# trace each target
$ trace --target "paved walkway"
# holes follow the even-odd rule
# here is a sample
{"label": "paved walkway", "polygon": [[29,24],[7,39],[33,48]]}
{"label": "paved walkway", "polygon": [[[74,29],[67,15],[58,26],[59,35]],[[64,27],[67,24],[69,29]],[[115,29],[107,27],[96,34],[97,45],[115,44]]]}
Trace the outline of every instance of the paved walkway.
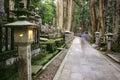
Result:
{"label": "paved walkway", "polygon": [[83,41],[78,37],[76,37],[73,42],[71,47],[68,52],[59,69],[53,80],[120,80],[120,71],[108,60],[96,50],[91,47],[88,43]]}

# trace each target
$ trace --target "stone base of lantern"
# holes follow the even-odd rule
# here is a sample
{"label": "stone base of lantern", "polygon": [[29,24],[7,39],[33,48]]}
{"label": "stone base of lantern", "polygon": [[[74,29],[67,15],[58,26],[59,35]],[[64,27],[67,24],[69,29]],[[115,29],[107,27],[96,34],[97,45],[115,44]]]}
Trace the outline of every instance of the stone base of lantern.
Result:
{"label": "stone base of lantern", "polygon": [[25,46],[18,46],[19,60],[19,80],[32,80],[31,75],[32,71],[31,70],[31,46],[29,45]]}

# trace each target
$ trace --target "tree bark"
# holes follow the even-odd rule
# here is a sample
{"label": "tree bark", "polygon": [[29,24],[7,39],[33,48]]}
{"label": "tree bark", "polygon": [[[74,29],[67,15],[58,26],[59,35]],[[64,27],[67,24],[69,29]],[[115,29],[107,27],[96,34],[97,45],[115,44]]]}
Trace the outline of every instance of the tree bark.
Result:
{"label": "tree bark", "polygon": [[115,36],[114,39],[116,40],[119,34],[118,35],[119,32],[120,24],[119,20],[120,22],[120,10],[119,9],[120,5],[119,0],[116,1],[115,12],[115,27],[114,32]]}
{"label": "tree bark", "polygon": [[[72,18],[71,27],[70,31],[74,32],[74,27],[75,29],[74,24],[74,16],[72,15]],[[73,10],[75,9],[75,2],[73,0],[72,5],[73,3],[72,8],[72,14],[73,14]]]}
{"label": "tree bark", "polygon": [[4,0],[0,0],[0,12],[4,12]]}
{"label": "tree bark", "polygon": [[0,54],[2,51],[2,29],[4,16],[3,16],[5,11],[4,10],[4,0],[0,0]]}
{"label": "tree bark", "polygon": [[67,29],[66,30],[70,31],[72,26],[72,13],[73,9],[72,11],[73,4],[73,1],[72,0],[68,0],[68,16]]}
{"label": "tree bark", "polygon": [[64,0],[63,7],[63,18],[64,16],[63,21],[63,29],[64,31],[67,27],[67,20],[68,22],[67,15],[68,17],[67,11],[68,9],[67,4],[68,6],[67,0]]}
{"label": "tree bark", "polygon": [[56,21],[57,25],[57,28],[60,30],[64,29],[63,28],[63,0],[59,0],[57,1],[56,10],[56,17],[57,23]]}
{"label": "tree bark", "polygon": [[116,5],[115,10],[116,14],[114,15],[116,15],[115,19],[115,23],[114,36],[114,42],[112,47],[113,51],[120,52],[120,0],[116,0]]}
{"label": "tree bark", "polygon": [[91,17],[92,29],[93,41],[95,38],[95,33],[97,29],[96,24],[96,18],[95,5],[94,0],[91,0],[90,3],[91,13]]}
{"label": "tree bark", "polygon": [[105,31],[104,30],[104,23],[103,19],[104,21],[103,17],[104,13],[103,7],[104,9],[104,0],[99,0],[99,4],[100,16],[100,29],[99,27],[100,30],[100,34],[101,32],[100,36],[104,36]]}
{"label": "tree bark", "polygon": [[0,23],[0,54],[2,51],[2,27]]}

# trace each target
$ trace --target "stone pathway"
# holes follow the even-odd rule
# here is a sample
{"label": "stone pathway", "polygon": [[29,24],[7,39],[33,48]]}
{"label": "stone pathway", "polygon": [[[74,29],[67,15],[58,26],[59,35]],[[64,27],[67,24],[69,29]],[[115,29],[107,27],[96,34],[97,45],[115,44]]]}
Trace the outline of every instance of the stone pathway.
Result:
{"label": "stone pathway", "polygon": [[68,52],[60,67],[55,76],[53,80],[120,80],[120,71],[107,59],[96,50],[91,47],[88,43],[82,40],[78,37],[76,37],[73,42],[71,47]]}

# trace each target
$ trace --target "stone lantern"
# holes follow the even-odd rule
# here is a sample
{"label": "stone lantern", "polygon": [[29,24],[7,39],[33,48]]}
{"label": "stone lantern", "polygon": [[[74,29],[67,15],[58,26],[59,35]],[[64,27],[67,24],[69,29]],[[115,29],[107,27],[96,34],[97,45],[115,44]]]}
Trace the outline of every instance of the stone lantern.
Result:
{"label": "stone lantern", "polygon": [[95,41],[96,45],[100,44],[99,43],[99,32],[95,32],[95,38],[96,36]]}
{"label": "stone lantern", "polygon": [[66,48],[68,48],[68,46],[71,36],[70,31],[66,30],[65,33],[65,38]]}
{"label": "stone lantern", "polygon": [[14,29],[14,39],[15,43],[18,47],[19,61],[19,80],[32,80],[31,75],[32,71],[31,70],[31,44],[34,40],[33,29],[37,27],[38,25],[35,24],[28,21],[23,20],[23,18],[21,18],[20,21],[18,21],[11,23],[5,24],[6,27],[13,27]]}
{"label": "stone lantern", "polygon": [[112,40],[113,34],[111,33],[107,33],[106,35],[107,37],[107,41],[108,39],[107,44],[107,50],[110,51],[111,49],[112,44]]}

